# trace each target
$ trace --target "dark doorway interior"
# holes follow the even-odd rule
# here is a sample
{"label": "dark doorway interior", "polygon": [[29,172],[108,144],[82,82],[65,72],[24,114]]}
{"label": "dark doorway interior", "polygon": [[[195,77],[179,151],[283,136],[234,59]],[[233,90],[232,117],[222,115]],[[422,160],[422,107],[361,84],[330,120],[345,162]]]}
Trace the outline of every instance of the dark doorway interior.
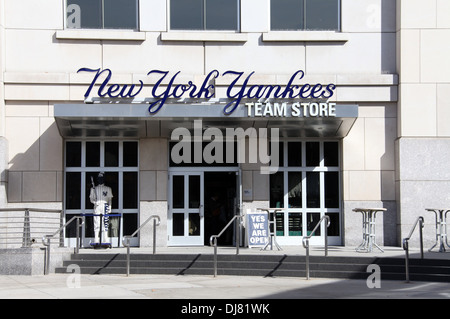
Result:
{"label": "dark doorway interior", "polygon": [[[210,236],[219,234],[220,232],[231,219],[234,215],[237,207],[236,186],[236,172],[205,172],[204,176],[205,202],[205,232],[204,245],[210,245]],[[233,241],[234,227],[230,226],[226,232],[218,239],[218,245],[232,245]]]}

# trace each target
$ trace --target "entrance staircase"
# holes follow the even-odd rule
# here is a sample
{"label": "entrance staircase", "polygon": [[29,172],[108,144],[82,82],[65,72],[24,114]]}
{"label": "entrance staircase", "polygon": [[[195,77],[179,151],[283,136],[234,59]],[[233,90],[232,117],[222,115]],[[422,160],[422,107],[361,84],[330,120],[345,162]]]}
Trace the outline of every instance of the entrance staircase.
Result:
{"label": "entrance staircase", "polygon": [[[381,280],[405,280],[405,258],[377,257],[360,257],[310,256],[310,278],[319,278],[367,279],[372,272],[367,270],[369,265],[374,264],[380,266]],[[218,275],[270,276],[306,277],[305,256],[275,255],[218,255]],[[213,275],[213,254],[148,254],[131,254],[130,265],[130,274],[161,274],[184,275]],[[126,253],[104,253],[87,253],[73,254],[69,260],[64,261],[63,266],[55,269],[55,273],[66,273],[68,265],[75,264],[79,266],[82,274],[126,274]],[[410,281],[450,282],[450,260],[434,259],[410,259]]]}

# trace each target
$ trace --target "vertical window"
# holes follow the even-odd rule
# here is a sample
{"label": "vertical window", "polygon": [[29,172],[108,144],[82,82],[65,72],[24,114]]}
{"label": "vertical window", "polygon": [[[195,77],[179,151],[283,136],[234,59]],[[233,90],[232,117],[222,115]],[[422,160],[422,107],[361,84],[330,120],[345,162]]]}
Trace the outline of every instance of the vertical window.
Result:
{"label": "vertical window", "polygon": [[67,0],[66,17],[66,24],[67,28],[88,29],[138,29],[138,0]]}
{"label": "vertical window", "polygon": [[[65,195],[64,204],[67,220],[74,216],[82,214],[93,214],[93,205],[89,198],[92,182],[97,185],[97,177],[99,172],[104,172],[104,185],[111,187],[113,195],[112,202],[112,214],[120,213],[121,217],[112,216],[110,220],[110,237],[118,238],[119,236],[130,235],[137,229],[139,216],[138,181],[138,141],[89,141],[67,141],[65,145]],[[89,238],[93,236],[93,217],[87,215],[83,238]],[[75,223],[67,227],[66,238],[75,237]]]}
{"label": "vertical window", "polygon": [[271,0],[271,30],[329,30],[340,31],[340,0]]}
{"label": "vertical window", "polygon": [[237,31],[239,28],[239,0],[171,0],[170,5],[170,28],[173,30],[222,30]]}
{"label": "vertical window", "polygon": [[[331,224],[327,231],[329,236],[334,236],[336,244],[340,244],[340,183],[339,160],[339,142],[335,141],[281,141],[280,146],[280,166],[278,172],[270,175],[270,207],[284,209],[276,214],[276,234],[289,242],[297,237],[309,235],[322,216],[327,215],[331,218]],[[321,236],[322,232],[319,227],[313,236]]]}

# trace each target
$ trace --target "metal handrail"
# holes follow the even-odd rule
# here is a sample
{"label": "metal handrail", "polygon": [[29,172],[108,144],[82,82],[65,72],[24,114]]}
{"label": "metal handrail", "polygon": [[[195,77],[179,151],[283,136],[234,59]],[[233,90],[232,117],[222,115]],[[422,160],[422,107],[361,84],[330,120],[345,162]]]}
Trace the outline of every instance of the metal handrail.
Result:
{"label": "metal handrail", "polygon": [[[22,244],[22,247],[28,248],[37,241],[30,236],[33,236],[39,237],[49,232],[48,230],[52,230],[56,228],[46,226],[57,225],[56,227],[62,226],[62,210],[58,209],[35,208],[21,207],[11,207],[9,208],[0,208],[0,213],[7,212],[7,213],[24,212],[23,216],[16,215],[0,216],[0,221],[4,224],[3,220],[6,220],[6,227],[3,227],[5,231],[0,233],[0,241],[4,240],[5,245],[9,244],[14,245]],[[49,213],[51,214],[58,213],[59,217],[34,216],[29,213],[36,213],[34,212],[43,213]],[[41,220],[58,220],[58,222],[45,222]],[[59,245],[63,246],[63,241],[61,241]],[[12,240],[19,240],[17,241],[10,241]]]}
{"label": "metal handrail", "polygon": [[[210,238],[210,245],[215,247],[214,248],[214,277],[218,276],[217,275],[217,240],[233,222],[237,219],[241,219],[243,216],[239,215],[235,215],[222,230],[218,235],[212,235]],[[239,227],[239,223],[236,223],[236,241],[235,239],[236,245],[236,255],[239,255],[240,235]]]}
{"label": "metal handrail", "polygon": [[[48,235],[44,235],[42,238],[42,242],[46,249],[44,271],[44,275],[48,275],[49,271],[50,259],[50,242],[51,238],[61,232],[64,228],[70,224],[75,220],[77,220],[76,233],[76,246],[73,253],[77,254],[79,253],[80,241],[80,229],[82,225],[83,225],[85,221],[85,217],[83,216],[75,216],[70,219],[70,220],[60,227],[57,231],[52,234]],[[80,224],[80,220],[82,221]]]}
{"label": "metal handrail", "polygon": [[156,250],[156,226],[160,226],[160,217],[157,215],[152,215],[132,234],[128,236],[124,236],[122,241],[124,246],[127,247],[127,267],[126,271],[127,276],[129,276],[130,270],[130,242],[131,238],[138,234],[143,227],[152,219],[154,220],[153,227],[153,254],[155,254]]}
{"label": "metal handrail", "polygon": [[403,241],[402,245],[404,250],[405,250],[405,270],[406,282],[409,282],[409,241],[418,223],[419,225],[420,246],[421,254],[421,259],[424,259],[423,246],[423,232],[422,230],[424,226],[424,218],[420,215],[416,220],[408,236],[409,237],[404,238]]}
{"label": "metal handrail", "polygon": [[[319,221],[308,236],[304,237],[302,243],[303,241],[303,246],[306,250],[306,279],[309,280],[310,278],[310,273],[309,275],[310,270],[309,263],[309,240],[313,235],[322,222],[322,221],[326,219],[327,221],[326,227],[328,228],[330,224],[330,218],[328,215],[324,215]],[[325,256],[328,256],[328,237],[326,229],[325,232]]]}

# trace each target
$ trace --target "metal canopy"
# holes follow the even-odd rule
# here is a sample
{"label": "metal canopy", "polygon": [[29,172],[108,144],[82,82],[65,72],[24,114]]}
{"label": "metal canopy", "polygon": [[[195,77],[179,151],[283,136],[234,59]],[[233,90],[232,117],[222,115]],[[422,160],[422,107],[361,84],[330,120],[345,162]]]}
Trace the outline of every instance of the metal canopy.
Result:
{"label": "metal canopy", "polygon": [[101,137],[122,138],[170,137],[173,130],[180,127],[186,128],[192,131],[194,127],[194,120],[202,120],[203,129],[212,128],[220,128],[223,132],[227,128],[241,128],[246,129],[250,127],[259,128],[278,128],[281,137],[316,138],[314,137],[342,138],[347,135],[358,116],[358,105],[336,105],[336,117],[248,117],[246,107],[239,107],[231,115],[223,115],[223,105],[214,103],[188,104],[181,103],[173,104],[165,104],[161,110],[153,115],[148,113],[148,104],[92,104],[56,104],[54,110],[55,119],[61,136],[67,138],[97,138]]}

